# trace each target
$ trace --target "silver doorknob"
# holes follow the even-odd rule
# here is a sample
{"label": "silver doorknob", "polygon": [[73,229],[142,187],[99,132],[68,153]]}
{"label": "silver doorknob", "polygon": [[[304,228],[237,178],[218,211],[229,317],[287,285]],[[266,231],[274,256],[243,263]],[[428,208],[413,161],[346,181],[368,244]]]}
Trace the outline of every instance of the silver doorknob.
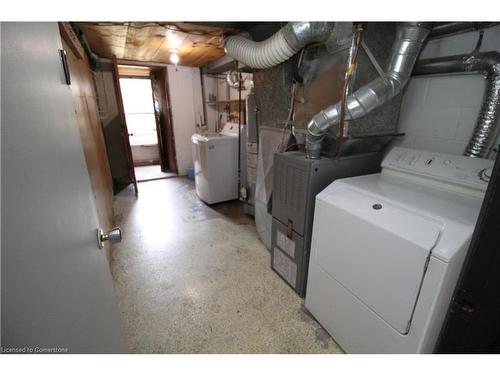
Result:
{"label": "silver doorknob", "polygon": [[119,227],[115,227],[106,233],[100,228],[97,229],[97,241],[99,249],[103,249],[103,242],[108,241],[112,243],[116,243],[121,242],[122,239],[121,230]]}

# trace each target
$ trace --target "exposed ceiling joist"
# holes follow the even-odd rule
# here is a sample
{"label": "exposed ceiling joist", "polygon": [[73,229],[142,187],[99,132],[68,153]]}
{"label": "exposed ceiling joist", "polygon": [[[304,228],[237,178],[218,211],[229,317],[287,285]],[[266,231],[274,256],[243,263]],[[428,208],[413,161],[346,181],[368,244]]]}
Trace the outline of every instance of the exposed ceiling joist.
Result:
{"label": "exposed ceiling joist", "polygon": [[79,22],[74,23],[84,34],[93,52],[102,58],[110,58],[114,55],[120,60],[129,60],[141,62],[148,62],[169,63],[171,54],[176,53],[180,58],[180,65],[201,67],[224,56],[223,43],[223,36],[238,33],[236,29],[225,27],[178,22]]}

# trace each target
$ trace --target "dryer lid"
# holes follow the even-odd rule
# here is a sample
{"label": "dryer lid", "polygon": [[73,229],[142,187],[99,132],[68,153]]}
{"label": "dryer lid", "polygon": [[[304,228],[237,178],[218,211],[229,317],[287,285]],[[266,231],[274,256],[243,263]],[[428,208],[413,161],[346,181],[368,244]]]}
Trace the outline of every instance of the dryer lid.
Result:
{"label": "dryer lid", "polygon": [[339,185],[326,199],[317,201],[313,245],[316,249],[316,258],[314,262],[393,328],[402,334],[408,333],[415,305],[431,251],[439,239],[441,224],[380,197]]}

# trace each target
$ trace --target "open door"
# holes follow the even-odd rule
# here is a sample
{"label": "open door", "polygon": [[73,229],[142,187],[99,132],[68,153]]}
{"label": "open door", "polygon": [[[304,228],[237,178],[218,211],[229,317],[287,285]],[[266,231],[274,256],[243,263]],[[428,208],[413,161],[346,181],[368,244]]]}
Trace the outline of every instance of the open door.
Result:
{"label": "open door", "polygon": [[121,353],[127,351],[111,275],[105,254],[98,246],[97,237],[98,217],[75,112],[75,107],[57,23],[11,23],[1,23],[2,110],[1,165],[2,242],[1,267],[1,344],[3,352],[40,353]]}
{"label": "open door", "polygon": [[118,68],[117,60],[115,55],[113,55],[113,72],[115,83],[115,87],[118,106],[119,111],[122,124],[122,131],[121,135],[124,143],[126,152],[130,179],[134,185],[135,193],[136,197],[138,194],[137,178],[136,180],[134,165],[128,130],[121,91],[119,77],[120,79]]}
{"label": "open door", "polygon": [[157,119],[159,126],[159,130],[158,134],[163,148],[161,167],[163,172],[178,173],[177,166],[175,145],[169,96],[167,67],[163,67],[152,71],[152,77],[154,101],[158,104],[157,113]]}

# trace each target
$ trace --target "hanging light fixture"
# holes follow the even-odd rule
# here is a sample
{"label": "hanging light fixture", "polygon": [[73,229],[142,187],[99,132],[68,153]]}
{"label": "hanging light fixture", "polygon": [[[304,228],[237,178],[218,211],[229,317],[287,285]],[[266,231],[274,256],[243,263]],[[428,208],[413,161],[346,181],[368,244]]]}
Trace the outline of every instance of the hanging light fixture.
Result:
{"label": "hanging light fixture", "polygon": [[170,59],[171,63],[177,67],[178,63],[180,62],[180,58],[178,54],[179,49],[182,44],[184,39],[182,37],[184,34],[177,30],[168,29],[165,36],[170,54]]}
{"label": "hanging light fixture", "polygon": [[176,51],[172,51],[171,55],[170,56],[170,60],[173,64],[178,65],[178,64],[180,60],[180,58]]}

